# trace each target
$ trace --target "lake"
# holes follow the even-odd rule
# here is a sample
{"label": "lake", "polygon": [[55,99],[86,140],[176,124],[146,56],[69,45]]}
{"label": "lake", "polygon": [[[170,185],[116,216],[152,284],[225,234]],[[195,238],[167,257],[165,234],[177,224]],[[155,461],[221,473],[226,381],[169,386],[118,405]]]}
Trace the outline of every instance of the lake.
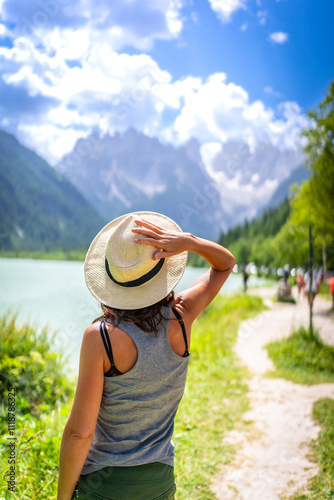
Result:
{"label": "lake", "polygon": [[[18,314],[18,323],[26,322],[39,328],[46,326],[54,335],[53,349],[57,350],[64,348],[69,358],[70,367],[76,372],[78,367],[80,346],[83,332],[88,325],[99,315],[101,310],[99,304],[86,288],[83,270],[83,262],[38,260],[30,259],[12,259],[2,258],[0,262],[0,314],[9,311]],[[187,267],[184,276],[175,291],[179,291],[191,285],[206,269]],[[243,289],[242,275],[232,273],[222,289],[221,293],[237,291]],[[267,285],[267,280],[251,275],[248,282],[249,287]]]}

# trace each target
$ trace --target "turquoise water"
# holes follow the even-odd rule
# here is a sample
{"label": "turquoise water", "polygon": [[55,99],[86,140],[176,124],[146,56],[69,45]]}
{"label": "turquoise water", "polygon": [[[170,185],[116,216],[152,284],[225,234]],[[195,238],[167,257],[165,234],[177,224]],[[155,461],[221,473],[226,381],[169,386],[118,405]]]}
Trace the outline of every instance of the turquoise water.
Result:
{"label": "turquoise water", "polygon": [[[27,322],[39,328],[46,326],[54,333],[54,350],[64,348],[69,357],[70,366],[76,371],[78,367],[80,346],[82,335],[85,329],[100,313],[100,308],[98,303],[86,288],[83,271],[83,262],[35,260],[31,259],[0,259],[0,314],[9,311],[17,313],[19,322]],[[190,286],[205,270],[197,268],[187,267],[184,276],[175,291],[179,291]],[[222,289],[222,293],[236,291],[242,289],[242,275],[232,273]],[[265,279],[250,276],[248,286],[260,286],[267,283]]]}

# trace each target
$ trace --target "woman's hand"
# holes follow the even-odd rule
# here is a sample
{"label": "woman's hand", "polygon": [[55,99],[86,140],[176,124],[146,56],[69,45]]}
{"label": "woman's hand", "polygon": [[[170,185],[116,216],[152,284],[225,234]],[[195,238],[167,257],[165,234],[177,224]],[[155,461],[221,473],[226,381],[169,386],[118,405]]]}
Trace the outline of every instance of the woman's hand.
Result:
{"label": "woman's hand", "polygon": [[230,274],[235,264],[235,259],[231,252],[222,246],[214,242],[186,233],[168,230],[155,225],[143,219],[134,221],[140,227],[131,230],[142,237],[134,239],[137,243],[154,246],[158,249],[153,258],[157,260],[166,257],[173,256],[185,251],[192,251],[206,259],[211,266],[211,268],[195,281],[191,287],[179,293],[175,298],[175,303],[180,311],[189,329],[192,323],[198,316],[210,303],[218,293]]}
{"label": "woman's hand", "polygon": [[156,260],[167,257],[167,258],[185,251],[190,250],[191,245],[191,241],[193,237],[190,233],[186,233],[167,230],[155,225],[144,219],[134,221],[137,225],[142,227],[134,228],[132,230],[133,232],[145,236],[143,237],[134,239],[136,243],[150,245],[160,249],[154,254],[153,258]]}

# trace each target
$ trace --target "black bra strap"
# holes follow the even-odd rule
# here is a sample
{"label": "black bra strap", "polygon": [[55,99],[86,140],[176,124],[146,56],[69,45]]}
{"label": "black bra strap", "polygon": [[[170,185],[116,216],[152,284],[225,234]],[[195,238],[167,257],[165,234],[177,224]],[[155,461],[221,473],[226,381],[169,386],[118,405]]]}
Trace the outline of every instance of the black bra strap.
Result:
{"label": "black bra strap", "polygon": [[102,317],[100,324],[100,332],[104,345],[106,351],[112,368],[115,367],[114,358],[113,359],[112,349],[109,337],[105,323],[104,317],[103,319]]}
{"label": "black bra strap", "polygon": [[177,308],[172,307],[172,310],[179,323],[181,327],[185,343],[186,349],[182,357],[186,357],[190,355],[190,353],[188,347],[188,343],[186,331],[183,319],[179,312],[175,309]]}

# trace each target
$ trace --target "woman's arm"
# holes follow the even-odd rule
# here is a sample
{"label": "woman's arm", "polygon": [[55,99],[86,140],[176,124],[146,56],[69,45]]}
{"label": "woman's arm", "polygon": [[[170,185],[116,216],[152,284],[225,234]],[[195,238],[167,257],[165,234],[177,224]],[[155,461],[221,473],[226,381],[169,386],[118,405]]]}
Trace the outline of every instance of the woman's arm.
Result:
{"label": "woman's arm", "polygon": [[137,220],[136,222],[140,227],[132,229],[142,237],[135,240],[137,243],[151,245],[159,249],[154,255],[154,259],[167,258],[185,251],[191,251],[205,258],[212,267],[195,281],[191,287],[177,294],[175,300],[175,304],[180,310],[189,327],[196,318],[211,302],[218,293],[230,274],[235,264],[235,258],[227,249],[220,245],[211,241],[197,237],[189,233],[184,233],[168,231],[160,227],[154,225],[145,220]]}
{"label": "woman's arm", "polygon": [[193,240],[190,250],[205,258],[212,267],[208,270],[195,281],[189,288],[178,293],[175,298],[175,304],[179,306],[185,318],[187,317],[190,324],[201,314],[217,295],[228,278],[232,271],[236,261],[230,251],[218,244],[204,239],[192,236]]}
{"label": "woman's arm", "polygon": [[86,329],[83,338],[81,348],[78,382],[71,412],[64,429],[60,448],[58,489],[57,500],[71,500],[75,487],[91,445],[94,433],[103,390],[104,373],[103,360],[103,349],[102,342],[99,342],[96,325],[92,325]]}

